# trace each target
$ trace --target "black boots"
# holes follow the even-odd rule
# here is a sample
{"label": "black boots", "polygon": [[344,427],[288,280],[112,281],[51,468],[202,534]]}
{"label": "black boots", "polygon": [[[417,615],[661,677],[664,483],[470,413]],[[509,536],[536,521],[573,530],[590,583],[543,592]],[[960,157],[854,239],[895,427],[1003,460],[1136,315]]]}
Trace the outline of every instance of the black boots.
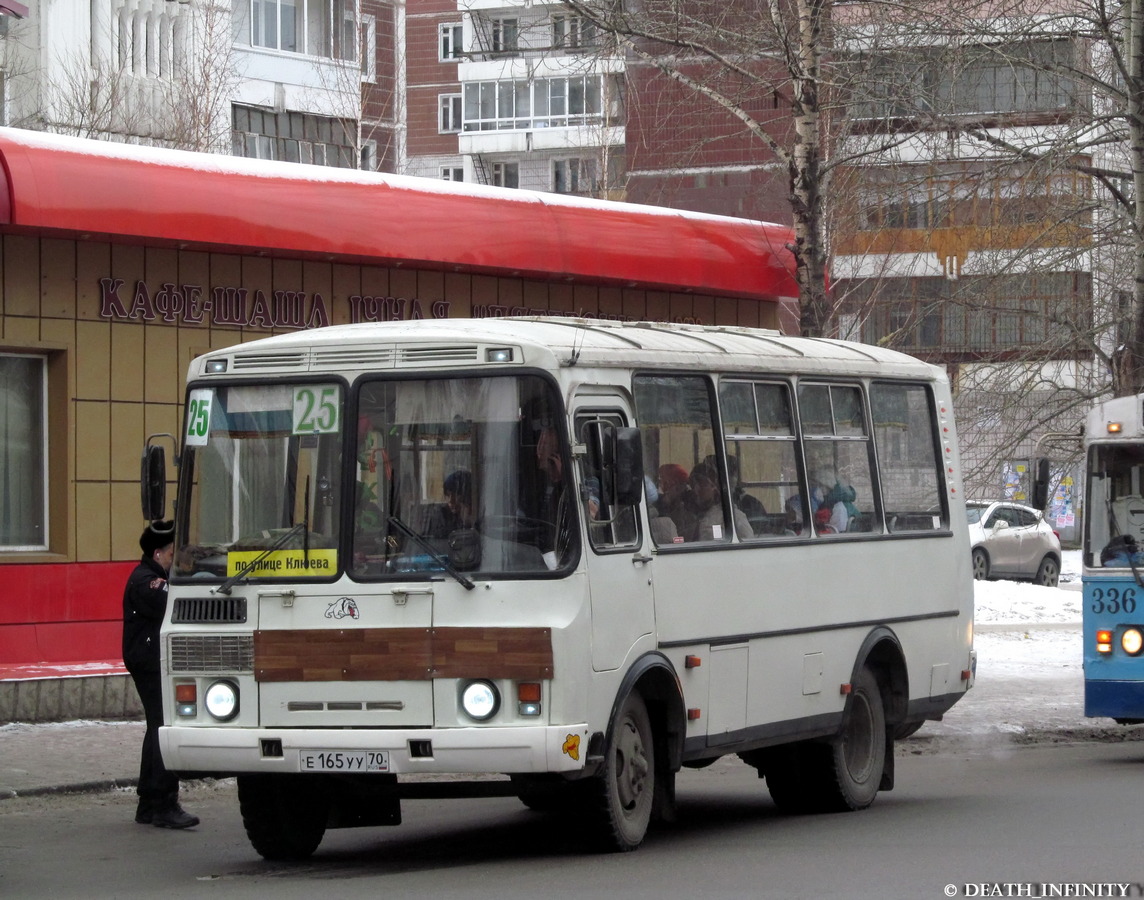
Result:
{"label": "black boots", "polygon": [[173,829],[183,829],[197,826],[200,822],[199,818],[184,811],[176,800],[172,800],[164,803],[157,808],[150,800],[140,798],[136,809],[135,823]]}
{"label": "black boots", "polygon": [[156,827],[175,829],[183,829],[197,826],[201,820],[197,817],[188,813],[176,803],[153,812],[150,823]]}

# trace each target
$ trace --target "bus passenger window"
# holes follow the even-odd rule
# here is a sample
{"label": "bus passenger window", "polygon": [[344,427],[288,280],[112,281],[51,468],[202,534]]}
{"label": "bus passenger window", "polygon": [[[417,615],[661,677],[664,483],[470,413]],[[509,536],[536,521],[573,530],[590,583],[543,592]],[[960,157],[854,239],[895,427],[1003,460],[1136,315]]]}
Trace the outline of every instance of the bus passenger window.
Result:
{"label": "bus passenger window", "polygon": [[810,476],[810,501],[815,533],[832,534],[856,531],[881,532],[873,470],[873,447],[868,434],[861,388],[850,385],[804,383],[799,385],[798,398],[807,469]]}
{"label": "bus passenger window", "polygon": [[725,380],[719,387],[732,504],[745,515],[750,528],[750,535],[738,528],[740,540],[772,540],[796,536],[803,530],[797,459],[797,446],[788,385],[776,383],[755,383]]}
{"label": "bus passenger window", "polygon": [[938,432],[935,407],[929,390],[921,384],[875,383],[869,388],[874,436],[877,445],[882,493],[888,527],[891,532],[927,531],[948,527],[948,516],[942,484],[943,478],[935,436]]}

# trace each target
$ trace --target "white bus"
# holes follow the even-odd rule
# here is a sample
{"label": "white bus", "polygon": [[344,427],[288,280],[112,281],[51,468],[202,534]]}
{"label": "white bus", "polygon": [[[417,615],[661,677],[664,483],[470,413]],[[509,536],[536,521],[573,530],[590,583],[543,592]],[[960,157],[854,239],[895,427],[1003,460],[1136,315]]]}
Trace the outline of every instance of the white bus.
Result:
{"label": "white bus", "polygon": [[[632,850],[641,844],[651,819],[672,817],[675,773],[734,753],[758,771],[780,809],[792,811],[860,809],[894,783],[894,738],[947,711],[974,683],[973,594],[957,447],[948,383],[940,369],[878,347],[740,328],[535,318],[346,325],[283,335],[208,353],[191,364],[178,486],[176,556],[163,635],[166,722],[159,736],[167,766],[183,774],[236,775],[244,824],[254,848],[267,859],[305,858],[330,827],[399,823],[401,798],[516,794],[527,806],[575,813],[584,835],[603,850]],[[149,440],[144,457],[145,516],[162,517],[163,449]]]}

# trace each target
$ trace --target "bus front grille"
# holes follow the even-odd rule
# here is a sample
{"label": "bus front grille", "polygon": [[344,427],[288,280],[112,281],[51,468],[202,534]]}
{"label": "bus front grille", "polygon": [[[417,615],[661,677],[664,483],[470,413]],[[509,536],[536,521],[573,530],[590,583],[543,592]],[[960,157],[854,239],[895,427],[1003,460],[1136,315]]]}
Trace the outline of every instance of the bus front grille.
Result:
{"label": "bus front grille", "polygon": [[172,672],[222,672],[245,673],[253,672],[253,637],[249,635],[171,635],[169,639],[168,668]]}
{"label": "bus front grille", "polygon": [[183,597],[176,599],[172,612],[172,622],[176,624],[221,623],[234,623],[239,624],[247,622],[247,598],[220,596],[199,598]]}

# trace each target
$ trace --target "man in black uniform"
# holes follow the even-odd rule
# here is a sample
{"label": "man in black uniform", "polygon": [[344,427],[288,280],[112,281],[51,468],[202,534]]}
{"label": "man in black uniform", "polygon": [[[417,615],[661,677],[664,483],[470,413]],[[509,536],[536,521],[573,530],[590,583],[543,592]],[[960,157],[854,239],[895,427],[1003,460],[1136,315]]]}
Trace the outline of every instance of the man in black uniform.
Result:
{"label": "man in black uniform", "polygon": [[139,801],[135,818],[136,823],[176,829],[190,828],[199,824],[199,818],[185,812],[178,803],[179,782],[177,776],[167,770],[160,752],[158,730],[163,721],[160,663],[160,627],[166,608],[168,592],[167,576],[174,556],[173,521],[155,521],[144,530],[139,541],[143,553],[141,561],[129,577],[124,592],[123,659],[139,694],[146,716],[146,732],[142,747],[138,788]]}

